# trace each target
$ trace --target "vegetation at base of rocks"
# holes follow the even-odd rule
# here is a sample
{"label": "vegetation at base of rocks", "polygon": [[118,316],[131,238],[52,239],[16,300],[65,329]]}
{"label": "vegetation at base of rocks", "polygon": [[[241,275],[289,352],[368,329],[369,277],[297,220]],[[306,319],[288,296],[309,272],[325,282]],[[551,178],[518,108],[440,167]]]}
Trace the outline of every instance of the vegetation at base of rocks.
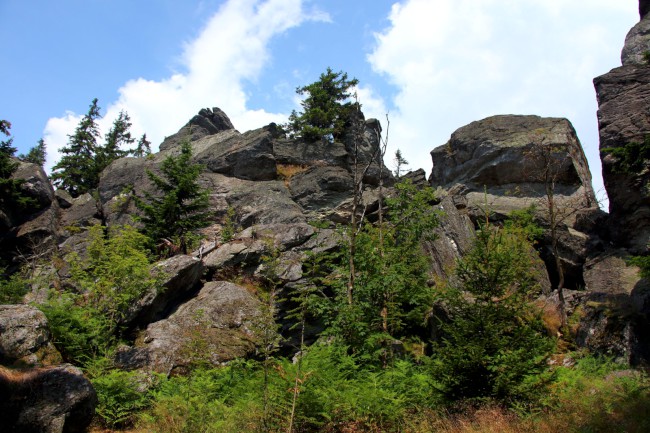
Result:
{"label": "vegetation at base of rocks", "polygon": [[638,256],[632,257],[629,261],[630,264],[640,267],[640,274],[642,278],[650,279],[650,255],[645,256]]}
{"label": "vegetation at base of rocks", "polygon": [[16,273],[10,276],[6,274],[6,270],[4,268],[0,268],[0,305],[5,304],[16,304],[21,303],[23,298],[29,292],[29,286],[27,282],[20,273]]}
{"label": "vegetation at base of rocks", "polygon": [[[329,329],[326,333],[337,336],[358,356],[370,362],[386,363],[394,357],[394,351],[402,344],[401,339],[420,340],[419,332],[423,333],[434,296],[433,288],[428,284],[429,277],[427,260],[420,242],[431,235],[432,231],[438,224],[438,213],[432,209],[435,197],[431,188],[418,189],[407,180],[395,186],[395,196],[387,199],[388,213],[386,221],[379,225],[365,224],[360,227],[350,227],[344,232],[342,248],[328,259],[329,264],[320,260],[319,267],[329,270],[328,274],[318,279],[317,285],[328,287],[331,296],[322,296],[314,303]],[[354,246],[350,245],[354,231]],[[353,272],[354,279],[347,277]]]}
{"label": "vegetation at base of rocks", "polygon": [[531,250],[527,242],[527,233],[524,229],[495,227],[486,223],[477,233],[474,248],[459,261],[456,272],[456,280],[448,284],[441,297],[448,309],[449,319],[441,322],[443,337],[435,346],[434,353],[433,374],[442,386],[441,390],[448,400],[495,400],[510,405],[524,405],[536,402],[552,378],[548,375],[547,360],[555,344],[547,335],[541,320],[541,311],[536,311],[532,301],[532,295],[538,292],[532,272],[533,266]]}
{"label": "vegetation at base of rocks", "polygon": [[66,360],[82,365],[99,356],[105,356],[119,340],[129,310],[138,299],[148,292],[162,289],[162,275],[153,268],[148,252],[149,239],[130,226],[113,227],[109,230],[102,226],[96,225],[89,229],[89,245],[85,258],[73,252],[65,258],[69,264],[71,277],[69,283],[73,288],[61,291],[52,291],[47,302],[39,306],[47,317],[55,344]]}
{"label": "vegetation at base of rocks", "polygon": [[223,221],[220,237],[222,242],[226,243],[232,240],[237,231],[236,214],[234,207],[230,206],[227,209],[225,217]]}
{"label": "vegetation at base of rocks", "polygon": [[292,111],[288,122],[284,127],[291,136],[300,137],[307,141],[315,141],[323,139],[335,140],[341,137],[344,132],[347,119],[354,108],[350,102],[344,102],[351,97],[350,90],[358,84],[358,79],[348,79],[348,74],[342,71],[334,72],[329,66],[325,73],[321,74],[318,81],[296,89],[297,94],[306,96],[301,103],[303,111],[299,113]]}
{"label": "vegetation at base of rocks", "polygon": [[[91,372],[91,382],[97,394],[98,402],[96,412],[101,424],[111,429],[117,429],[131,427],[137,422],[139,414],[152,404],[155,390],[161,380],[158,375],[136,371],[125,371],[117,369],[107,369],[99,372]],[[108,360],[104,359],[99,361],[107,365]]]}
{"label": "vegetation at base of rocks", "polygon": [[156,193],[144,192],[144,199],[135,196],[136,207],[144,214],[139,218],[144,224],[144,233],[156,242],[167,241],[178,247],[181,253],[186,254],[191,245],[193,230],[206,226],[210,215],[208,210],[209,202],[209,194],[207,190],[199,185],[198,180],[202,168],[201,164],[191,164],[192,150],[191,144],[187,141],[181,144],[180,155],[166,157],[161,166],[161,177],[147,169],[147,175],[157,189]]}

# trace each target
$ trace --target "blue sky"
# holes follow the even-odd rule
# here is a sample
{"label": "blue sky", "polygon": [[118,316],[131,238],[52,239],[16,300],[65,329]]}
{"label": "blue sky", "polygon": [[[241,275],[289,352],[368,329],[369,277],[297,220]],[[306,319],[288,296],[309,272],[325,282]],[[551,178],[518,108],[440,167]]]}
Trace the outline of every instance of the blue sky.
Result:
{"label": "blue sky", "polygon": [[569,118],[575,126],[587,154],[597,190],[602,189],[597,139],[596,99],[591,79],[620,65],[620,53],[626,33],[638,20],[638,0],[295,0],[0,0],[0,38],[4,41],[0,72],[3,91],[0,100],[0,118],[11,121],[15,144],[22,153],[43,137],[48,145],[48,168],[58,159],[57,152],[96,96],[102,109],[104,133],[122,108],[131,115],[135,134],[147,133],[156,147],[165,136],[175,132],[203,107],[222,107],[240,131],[283,120],[298,103],[294,88],[312,82],[329,66],[360,79],[359,95],[367,116],[385,120],[385,112],[390,112],[389,156],[399,147],[413,168],[431,169],[430,149],[445,143],[454,130],[468,123],[495,114],[534,114]]}

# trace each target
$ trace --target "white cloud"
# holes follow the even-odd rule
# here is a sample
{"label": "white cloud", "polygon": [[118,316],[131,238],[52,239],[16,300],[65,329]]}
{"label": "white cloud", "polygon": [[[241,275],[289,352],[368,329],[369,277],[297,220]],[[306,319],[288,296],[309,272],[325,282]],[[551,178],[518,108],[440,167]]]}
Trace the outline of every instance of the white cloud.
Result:
{"label": "white cloud", "polygon": [[[287,115],[257,110],[249,110],[246,105],[247,97],[244,91],[245,81],[255,81],[269,59],[268,44],[273,37],[306,21],[329,21],[329,15],[316,9],[305,11],[301,0],[229,0],[223,4],[210,20],[197,38],[186,46],[180,64],[186,70],[159,81],[139,78],[129,81],[120,88],[118,100],[108,104],[106,114],[100,123],[102,131],[107,131],[120,110],[126,110],[132,118],[132,133],[138,136],[145,132],[155,148],[166,136],[174,133],[192,117],[200,108],[218,106],[228,114],[237,129],[246,130],[258,127],[273,121],[283,121]],[[47,122],[44,137],[48,145],[49,158],[46,166],[48,170],[59,157],[58,151],[67,141],[66,135],[73,133],[79,117],[69,112],[64,118],[52,118]]]}
{"label": "white cloud", "polygon": [[591,79],[621,64],[619,58],[625,35],[638,18],[635,2],[616,2],[601,0],[409,0],[394,4],[389,17],[390,26],[376,35],[376,47],[367,58],[375,71],[386,75],[399,89],[393,103],[397,110],[392,115],[389,154],[399,147],[412,167],[430,170],[431,161],[422,157],[435,147],[444,144],[454,130],[470,122],[495,114],[534,114],[569,118],[576,128],[588,157],[596,189],[601,188],[596,112],[597,106]]}

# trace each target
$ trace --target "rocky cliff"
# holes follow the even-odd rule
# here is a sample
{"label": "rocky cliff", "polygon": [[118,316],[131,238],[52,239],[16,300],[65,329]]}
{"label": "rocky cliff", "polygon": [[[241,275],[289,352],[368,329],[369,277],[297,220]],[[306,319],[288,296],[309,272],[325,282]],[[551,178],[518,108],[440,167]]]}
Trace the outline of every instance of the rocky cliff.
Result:
{"label": "rocky cliff", "polygon": [[[25,179],[25,191],[38,203],[25,214],[15,215],[8,209],[0,209],[1,245],[5,261],[40,263],[32,270],[52,285],[35,284],[24,302],[41,302],[49,289],[59,289],[71,271],[60,259],[38,261],[72,252],[84,255],[88,244],[88,227],[95,225],[139,224],[132,217],[138,213],[132,198],[154,190],[146,171],[158,172],[165,157],[178,154],[183,140],[191,142],[194,161],[205,167],[198,182],[210,191],[211,223],[201,231],[203,246],[193,254],[173,256],[156,264],[168,276],[163,283],[165,290],[146,293],[128,310],[122,322],[132,339],[118,350],[115,361],[121,367],[179,375],[196,363],[218,365],[238,357],[252,356],[261,348],[263,330],[273,327],[253,284],[269,272],[268,257],[274,256],[273,277],[279,291],[309,285],[304,265],[311,253],[333,250],[339,241],[335,226],[350,222],[353,210],[352,195],[355,179],[363,178],[363,194],[357,212],[373,222],[382,197],[390,195],[394,179],[379,156],[381,125],[357,112],[350,123],[354,125],[340,141],[327,143],[288,139],[277,125],[271,124],[252,131],[238,132],[221,109],[202,109],[178,133],[166,138],[157,153],[145,158],[124,158],[114,161],[101,175],[98,194],[73,198],[63,191],[54,191],[40,167],[23,163],[13,176]],[[578,137],[568,119],[501,114],[458,128],[447,142],[431,151],[433,168],[428,180],[422,170],[404,176],[419,188],[434,187],[439,195],[435,207],[442,214],[435,239],[422,245],[429,256],[431,282],[447,278],[459,258],[470,249],[476,228],[486,218],[500,222],[511,212],[535,206],[536,220],[546,230],[537,247],[540,256],[538,279],[543,290],[539,300],[552,313],[559,306],[558,289],[563,289],[577,344],[637,364],[650,362],[649,285],[627,261],[631,254],[646,253],[650,234],[649,168],[630,174],[615,169],[617,161],[608,151],[603,152],[603,171],[610,200],[610,214],[599,211],[591,184],[591,174]],[[647,64],[650,1],[640,4],[641,22],[629,34],[622,55],[624,65],[594,80],[598,97],[601,150],[645,140],[650,130],[650,68]],[[28,305],[0,306],[0,361],[5,365],[46,365],[60,362],[43,314]],[[81,380],[84,410],[95,404],[93,395]],[[281,308],[278,321],[289,342],[294,338]],[[319,333],[319,323],[310,327],[308,339]],[[224,239],[220,233],[234,227],[235,235]],[[192,351],[197,341],[208,350]],[[558,251],[551,248],[554,235],[558,240]],[[566,275],[560,288],[559,271]]]}

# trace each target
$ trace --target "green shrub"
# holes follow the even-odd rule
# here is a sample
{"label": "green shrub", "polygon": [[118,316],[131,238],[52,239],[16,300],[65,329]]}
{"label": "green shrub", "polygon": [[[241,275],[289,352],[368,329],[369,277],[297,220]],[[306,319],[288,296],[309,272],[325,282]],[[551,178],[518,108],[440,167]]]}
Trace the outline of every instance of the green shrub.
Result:
{"label": "green shrub", "polygon": [[110,428],[122,428],[133,424],[136,419],[136,414],[146,408],[150,403],[152,392],[152,388],[155,384],[155,376],[139,372],[131,372],[116,370],[112,370],[91,379],[93,386],[97,392],[98,402],[96,413],[101,419],[103,424]]}
{"label": "green shrub", "polygon": [[21,302],[24,296],[28,293],[29,289],[28,283],[25,280],[19,273],[9,276],[5,275],[5,268],[0,268],[0,304],[16,304]]}

